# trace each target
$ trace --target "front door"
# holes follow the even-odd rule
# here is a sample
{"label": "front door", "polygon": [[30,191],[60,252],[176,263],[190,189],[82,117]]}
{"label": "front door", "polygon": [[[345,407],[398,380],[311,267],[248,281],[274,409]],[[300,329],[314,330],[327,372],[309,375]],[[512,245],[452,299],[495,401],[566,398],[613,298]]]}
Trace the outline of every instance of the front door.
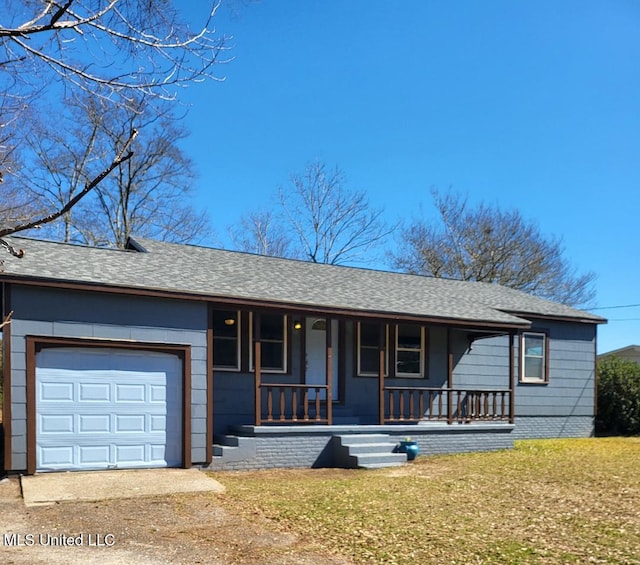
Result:
{"label": "front door", "polygon": [[[326,319],[316,318],[306,318],[306,384],[312,385],[316,384],[323,385],[327,385],[326,359],[327,361],[326,340]],[[332,320],[332,348],[333,352],[332,361],[332,400],[339,400],[338,371],[338,320]],[[320,392],[320,398],[326,400],[326,389]],[[309,391],[309,398],[315,399],[315,390]]]}

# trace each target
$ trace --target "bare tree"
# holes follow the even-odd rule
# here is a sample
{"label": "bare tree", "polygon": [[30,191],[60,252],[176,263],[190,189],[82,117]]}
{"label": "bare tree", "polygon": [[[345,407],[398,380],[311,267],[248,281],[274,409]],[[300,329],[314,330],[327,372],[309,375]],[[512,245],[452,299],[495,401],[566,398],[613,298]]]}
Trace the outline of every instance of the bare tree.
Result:
{"label": "bare tree", "polygon": [[23,231],[39,227],[54,221],[68,213],[74,206],[92,190],[97,186],[117,167],[131,158],[132,154],[130,147],[137,135],[137,131],[133,130],[123,145],[120,151],[106,168],[99,173],[90,181],[86,183],[81,191],[80,191],[63,206],[59,209],[44,216],[39,215],[34,218],[22,221],[19,225],[7,227],[0,229],[0,245],[5,248],[8,252],[17,257],[22,257],[25,252],[16,249],[8,242],[4,238],[9,235]]}
{"label": "bare tree", "polygon": [[[61,227],[63,232],[55,226],[44,233],[48,236],[66,241],[80,241],[91,245],[124,247],[129,236],[133,234],[174,242],[200,241],[210,234],[208,220],[205,213],[196,211],[188,201],[194,176],[192,163],[180,149],[180,143],[188,134],[180,122],[169,109],[160,113],[141,99],[136,107],[128,108],[110,105],[102,100],[84,96],[75,107],[82,144],[74,138],[66,145],[63,140],[57,147],[37,148],[40,157],[36,171],[45,171],[44,178],[40,179],[34,174],[37,195],[45,197],[52,206],[58,206],[74,195],[82,179],[121,147],[132,128],[140,132],[132,148],[134,156],[117,168],[71,216],[71,212],[66,215]],[[33,145],[40,143],[40,136],[34,136]]]}
{"label": "bare tree", "polygon": [[291,247],[291,241],[289,237],[273,211],[250,212],[246,217],[241,219],[239,225],[229,227],[229,233],[233,244],[236,249],[247,252],[263,255],[293,258]]}
{"label": "bare tree", "polygon": [[383,210],[371,208],[364,191],[353,191],[345,188],[345,174],[337,167],[329,170],[323,162],[313,162],[300,174],[292,174],[288,188],[279,188],[279,200],[281,205],[283,220],[283,226],[287,226],[295,243],[293,251],[296,255],[312,262],[333,264],[364,263],[371,259],[371,254],[395,228],[386,224],[383,220]]}
{"label": "bare tree", "polygon": [[201,29],[194,31],[179,19],[177,10],[167,0],[152,0],[145,2],[134,0],[69,0],[55,1],[7,0],[3,8],[0,29],[0,64],[6,77],[3,82],[13,84],[19,92],[13,96],[29,98],[42,91],[42,81],[54,79],[67,88],[78,88],[109,99],[115,93],[124,94],[124,99],[136,100],[140,94],[174,100],[176,94],[175,88],[208,78],[215,78],[212,69],[224,47],[224,38],[218,38],[211,24],[219,3],[213,4]]}
{"label": "bare tree", "polygon": [[[6,184],[2,185],[2,197],[21,183],[14,182],[27,167],[21,165],[34,161],[34,145],[28,146],[22,134],[30,129],[25,127],[26,122],[48,114],[50,120],[43,119],[41,157],[47,149],[47,140],[53,140],[55,132],[66,131],[73,136],[69,99],[84,93],[109,105],[134,109],[142,98],[159,105],[176,98],[179,88],[206,79],[215,79],[213,67],[225,50],[225,38],[218,37],[212,24],[219,3],[212,4],[201,26],[195,32],[180,19],[177,11],[169,0],[151,0],[145,3],[134,0],[67,0],[59,1],[6,0],[0,13],[0,135],[0,173]],[[128,131],[111,157],[102,160],[103,168],[91,174],[85,171],[76,179],[75,192],[64,203],[43,212],[20,207],[24,217],[17,222],[3,219],[1,237],[63,217],[111,172],[130,160],[135,134]],[[3,239],[4,248],[12,249]],[[29,183],[22,178],[22,187]]]}
{"label": "bare tree", "polygon": [[[89,179],[93,171],[103,166],[113,153],[97,154],[96,149],[101,125],[99,120],[88,120],[89,107],[106,105],[100,100],[95,100],[87,95],[81,95],[81,99],[73,98],[68,101],[67,108],[71,118],[68,130],[48,131],[47,124],[43,124],[37,117],[33,117],[25,126],[24,140],[30,160],[24,163],[26,173],[16,178],[16,182],[22,184],[22,192],[27,195],[43,209],[60,209],[78,193]],[[40,232],[42,236],[66,242],[70,242],[84,239],[78,236],[78,224],[86,223],[83,205],[86,200],[65,213],[58,222],[46,225]]]}
{"label": "bare tree", "polygon": [[545,237],[534,222],[525,220],[518,210],[504,210],[483,203],[473,208],[469,206],[466,198],[452,192],[442,194],[433,188],[431,192],[440,221],[437,225],[428,224],[425,220],[415,220],[402,230],[399,247],[391,256],[393,267],[406,272],[446,278],[496,283],[570,305],[588,305],[596,295],[593,286],[595,273],[578,274],[565,258],[561,241],[553,237]]}

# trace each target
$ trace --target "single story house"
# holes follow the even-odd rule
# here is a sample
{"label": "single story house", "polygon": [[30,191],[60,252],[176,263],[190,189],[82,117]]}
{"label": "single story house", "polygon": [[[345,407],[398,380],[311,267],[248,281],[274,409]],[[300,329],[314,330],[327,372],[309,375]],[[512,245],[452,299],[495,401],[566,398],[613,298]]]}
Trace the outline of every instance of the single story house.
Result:
{"label": "single story house", "polygon": [[23,258],[6,256],[0,278],[3,317],[12,311],[12,322],[3,328],[4,388],[4,462],[9,473],[175,466],[232,469],[296,466],[375,466],[399,462],[393,446],[408,435],[419,444],[422,454],[507,448],[520,438],[585,437],[593,434],[597,326],[604,318],[501,286],[321,264],[132,238],[124,251],[12,237],[11,244],[26,251]]}
{"label": "single story house", "polygon": [[625,347],[603,353],[597,356],[597,360],[601,360],[611,356],[616,356],[622,359],[631,361],[635,362],[640,365],[640,345],[630,345]]}

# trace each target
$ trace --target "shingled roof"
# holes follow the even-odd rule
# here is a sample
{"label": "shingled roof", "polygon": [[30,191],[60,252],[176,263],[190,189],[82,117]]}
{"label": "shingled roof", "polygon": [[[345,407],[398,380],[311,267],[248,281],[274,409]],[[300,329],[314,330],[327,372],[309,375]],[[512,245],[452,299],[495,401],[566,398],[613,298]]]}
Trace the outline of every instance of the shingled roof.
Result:
{"label": "shingled roof", "polygon": [[528,327],[530,317],[549,317],[591,323],[606,322],[601,317],[495,284],[460,281],[366,269],[328,265],[187,245],[173,244],[138,238],[131,239],[128,251],[74,245],[23,238],[11,238],[11,244],[26,251],[23,259],[6,256],[0,279],[47,283],[66,283],[70,286],[89,285],[106,289],[129,289],[158,292],[208,300],[233,300],[303,309],[362,313],[383,317],[398,317],[511,327]]}

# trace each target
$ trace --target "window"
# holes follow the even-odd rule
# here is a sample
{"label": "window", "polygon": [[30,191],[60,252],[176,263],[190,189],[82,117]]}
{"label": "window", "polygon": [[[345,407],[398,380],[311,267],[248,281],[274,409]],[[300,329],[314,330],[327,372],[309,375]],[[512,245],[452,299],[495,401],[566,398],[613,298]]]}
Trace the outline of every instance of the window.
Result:
{"label": "window", "polygon": [[424,328],[420,326],[410,325],[396,325],[395,353],[396,367],[396,376],[405,377],[424,377],[424,354],[425,350],[424,343]]}
{"label": "window", "polygon": [[521,342],[521,381],[526,382],[547,382],[548,378],[547,355],[548,351],[547,344],[547,335],[543,333],[523,332]]}
{"label": "window", "polygon": [[238,311],[218,310],[214,310],[213,315],[213,368],[232,370],[240,370],[240,317]]}
{"label": "window", "polygon": [[[358,375],[363,376],[377,376],[379,373],[379,338],[380,324],[376,323],[368,323],[360,322],[358,325],[358,344],[357,348],[358,354],[357,362],[358,366]],[[385,351],[385,376],[387,373],[387,357]]]}
{"label": "window", "polygon": [[[266,314],[262,313],[260,319],[261,365],[261,370],[269,372],[287,372],[286,358],[287,334],[286,330],[287,316],[278,314]],[[254,349],[252,346],[251,355],[251,370],[254,369],[253,359]],[[251,341],[253,344],[253,316],[251,319]]]}

